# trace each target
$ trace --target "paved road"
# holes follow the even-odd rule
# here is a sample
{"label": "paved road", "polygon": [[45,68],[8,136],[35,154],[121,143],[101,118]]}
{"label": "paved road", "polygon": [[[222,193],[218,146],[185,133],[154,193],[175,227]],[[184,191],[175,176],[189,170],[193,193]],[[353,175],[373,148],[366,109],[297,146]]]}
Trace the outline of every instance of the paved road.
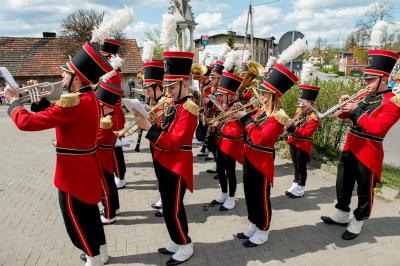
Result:
{"label": "paved road", "polygon": [[394,125],[388,133],[384,141],[384,151],[385,153],[384,158],[384,162],[385,164],[394,165],[398,167],[400,167],[400,122],[399,122],[395,125]]}
{"label": "paved road", "polygon": [[[320,221],[318,216],[333,213],[335,197],[335,177],[318,169],[312,169],[309,174],[306,196],[298,201],[285,198],[284,191],[292,181],[292,165],[285,161],[277,159],[275,184],[272,193],[273,216],[269,243],[260,247],[251,249],[243,248],[240,240],[236,239],[233,235],[247,227],[246,209],[243,192],[241,167],[238,167],[238,188],[236,209],[228,212],[220,212],[215,208],[209,207],[207,203],[219,195],[219,186],[205,170],[212,167],[212,163],[201,162],[197,160],[194,167],[195,179],[195,192],[186,194],[185,202],[189,220],[190,234],[195,246],[195,256],[185,265],[278,265],[282,264],[295,265],[398,265],[400,260],[400,202],[390,202],[376,199],[372,218],[366,222],[361,236],[352,242],[344,242],[340,236],[344,229],[340,227],[324,225]],[[0,265],[83,265],[78,258],[80,251],[73,247],[67,236],[58,206],[57,191],[52,185],[54,166],[54,150],[50,143],[54,133],[50,130],[42,132],[23,133],[17,130],[4,115],[0,112],[0,162],[2,174],[0,180],[0,213],[2,214],[0,226]],[[154,212],[149,205],[158,199],[155,179],[148,149],[143,142],[142,153],[135,153],[131,149],[126,152],[128,186],[124,190],[120,190],[121,213],[116,224],[106,226],[107,241],[111,257],[110,265],[163,265],[169,257],[157,254],[156,250],[168,241],[168,235],[162,219],[154,217]]]}

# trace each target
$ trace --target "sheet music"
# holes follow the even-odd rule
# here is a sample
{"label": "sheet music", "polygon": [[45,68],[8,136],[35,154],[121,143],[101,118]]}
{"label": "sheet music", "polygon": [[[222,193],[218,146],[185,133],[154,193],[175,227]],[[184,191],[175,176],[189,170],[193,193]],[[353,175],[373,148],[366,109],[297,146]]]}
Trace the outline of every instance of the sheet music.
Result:
{"label": "sheet music", "polygon": [[6,83],[13,88],[18,88],[18,85],[9,71],[6,67],[0,67],[0,72],[1,76],[5,79]]}
{"label": "sheet music", "polygon": [[148,119],[150,117],[148,112],[145,108],[143,103],[142,103],[137,99],[127,99],[125,98],[121,100],[124,105],[129,111],[129,112],[134,113],[134,111],[136,111],[140,113],[145,119]]}

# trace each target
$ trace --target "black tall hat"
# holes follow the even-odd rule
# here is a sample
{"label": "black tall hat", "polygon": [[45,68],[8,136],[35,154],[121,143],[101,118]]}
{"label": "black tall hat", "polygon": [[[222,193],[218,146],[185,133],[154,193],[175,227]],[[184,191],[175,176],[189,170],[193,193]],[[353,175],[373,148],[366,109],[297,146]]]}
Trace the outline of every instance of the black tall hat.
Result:
{"label": "black tall hat", "polygon": [[320,88],[316,86],[302,84],[299,86],[300,90],[300,97],[298,98],[312,102],[314,102],[316,99],[318,95]]}
{"label": "black tall hat", "polygon": [[76,55],[71,58],[64,66],[60,67],[66,71],[67,71],[76,75],[81,79],[83,83],[88,84],[97,84],[101,76],[113,70],[112,66],[104,56],[90,43],[86,42]]}
{"label": "black tall hat", "polygon": [[264,82],[258,87],[258,90],[263,91],[270,91],[280,97],[290,89],[294,84],[298,82],[298,78],[290,71],[282,65],[275,63],[268,73],[266,77]]}
{"label": "black tall hat", "polygon": [[107,38],[109,39],[105,39],[103,44],[101,45],[100,50],[103,54],[107,56],[110,55],[116,55],[118,52],[120,45],[121,47],[122,42],[118,40]]}
{"label": "black tall hat", "polygon": [[193,53],[176,51],[166,51],[163,53],[164,59],[164,81],[169,83],[181,80],[189,80],[190,76],[193,59],[194,55]]}
{"label": "black tall hat", "polygon": [[221,77],[224,67],[224,62],[220,60],[216,61],[213,68],[211,72],[211,75],[209,76]]}
{"label": "black tall hat", "polygon": [[391,51],[383,50],[370,50],[368,53],[368,58],[367,67],[364,71],[363,76],[365,78],[372,78],[378,76],[388,77],[400,56],[399,54]]}
{"label": "black tall hat", "polygon": [[243,80],[242,78],[234,74],[228,72],[224,72],[221,78],[219,86],[217,90],[218,92],[225,93],[232,95],[235,95],[238,88]]}
{"label": "black tall hat", "polygon": [[164,73],[164,64],[163,60],[157,60],[153,59],[152,61],[146,62],[144,64],[144,87],[146,87],[150,86],[154,84],[161,85],[159,86],[163,85]]}
{"label": "black tall hat", "polygon": [[101,81],[97,87],[96,95],[100,102],[105,105],[112,107],[118,102],[123,95],[123,91],[117,86],[113,85],[113,84]]}

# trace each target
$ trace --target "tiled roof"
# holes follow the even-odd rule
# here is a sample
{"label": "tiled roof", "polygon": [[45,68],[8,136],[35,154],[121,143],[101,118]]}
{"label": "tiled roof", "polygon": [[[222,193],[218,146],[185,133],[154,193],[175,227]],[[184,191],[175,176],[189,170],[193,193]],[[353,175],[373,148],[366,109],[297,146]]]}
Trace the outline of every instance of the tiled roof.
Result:
{"label": "tiled roof", "polygon": [[[6,66],[14,77],[27,77],[50,76],[56,76],[61,74],[59,66],[65,64],[67,58],[62,55],[58,43],[58,38],[41,38],[19,37],[0,37],[0,66]],[[126,45],[124,50],[125,52],[123,56],[125,62],[122,68],[123,73],[135,73],[142,68],[142,63],[139,50],[135,39],[126,39],[124,45]]]}

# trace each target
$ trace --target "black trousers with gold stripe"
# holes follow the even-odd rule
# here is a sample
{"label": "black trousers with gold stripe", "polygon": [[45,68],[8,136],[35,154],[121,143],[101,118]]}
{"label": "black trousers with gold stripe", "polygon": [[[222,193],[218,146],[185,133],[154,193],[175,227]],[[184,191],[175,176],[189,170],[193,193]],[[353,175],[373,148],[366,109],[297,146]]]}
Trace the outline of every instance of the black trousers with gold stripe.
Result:
{"label": "black trousers with gold stripe", "polygon": [[116,210],[120,209],[118,190],[116,184],[114,180],[114,175],[103,169],[103,174],[106,181],[109,193],[109,195],[108,196],[106,192],[103,192],[102,201],[102,203],[104,207],[104,214],[105,218],[110,219],[114,218],[116,215]]}
{"label": "black trousers with gold stripe", "polygon": [[59,202],[67,232],[73,244],[78,248],[86,253],[87,255],[92,257],[100,254],[100,246],[106,244],[105,235],[97,204],[87,204],[73,197],[69,194],[60,190],[59,191]]}
{"label": "black trousers with gold stripe", "polygon": [[267,177],[265,176],[252,165],[249,160],[245,156],[243,167],[243,181],[245,197],[248,213],[248,217],[249,221],[257,226],[261,230],[267,231],[269,228],[272,214],[270,197],[270,193],[271,185]]}
{"label": "black trousers with gold stripe", "polygon": [[358,203],[357,207],[354,211],[354,217],[359,221],[367,219],[370,215],[372,209],[374,192],[374,188],[376,184],[376,180],[375,176],[370,169],[369,169],[357,159],[355,155],[350,151],[343,151],[338,167],[337,179],[336,183],[337,201],[336,208],[348,212],[350,211],[350,206],[352,194],[356,181],[357,183],[357,187]]}
{"label": "black trousers with gold stripe", "polygon": [[188,224],[183,201],[186,190],[186,184],[182,177],[177,175],[168,169],[162,166],[156,161],[154,161],[155,172],[159,183],[159,189],[161,196],[164,217],[168,232],[172,241],[179,245],[191,243],[191,239],[188,235]]}

